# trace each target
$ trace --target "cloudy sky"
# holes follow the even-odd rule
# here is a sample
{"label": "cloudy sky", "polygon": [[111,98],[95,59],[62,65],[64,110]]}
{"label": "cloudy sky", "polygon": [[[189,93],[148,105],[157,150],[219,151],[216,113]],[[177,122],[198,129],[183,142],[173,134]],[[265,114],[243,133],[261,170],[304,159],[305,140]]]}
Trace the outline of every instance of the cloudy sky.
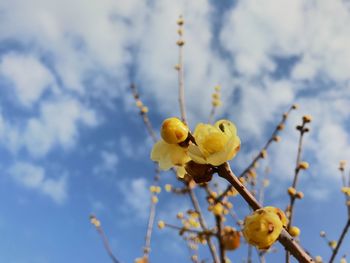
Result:
{"label": "cloudy sky", "polygon": [[[261,165],[270,167],[273,183],[266,193],[266,203],[284,208],[287,203],[285,191],[292,179],[298,136],[294,128],[303,114],[312,114],[311,134],[306,135],[304,157],[312,167],[302,175],[300,188],[306,195],[297,207],[295,223],[302,229],[301,242],[314,255],[330,256],[330,250],[318,236],[320,230],[328,231],[331,239],[337,238],[346,219],[344,199],[340,191],[340,178],[337,167],[340,160],[350,160],[349,122],[350,118],[350,5],[348,1],[310,0],[280,0],[194,1],[90,0],[49,0],[13,1],[0,0],[0,195],[2,202],[0,209],[0,260],[7,263],[110,262],[98,237],[87,219],[92,211],[100,218],[120,262],[132,262],[135,257],[141,255],[148,208],[148,189],[155,169],[148,157],[152,144],[137,113],[129,88],[131,81],[137,84],[144,102],[150,109],[150,117],[155,127],[159,129],[162,119],[179,114],[177,103],[177,76],[172,66],[177,62],[176,33],[176,18],[183,13],[186,21],[185,36],[185,82],[188,113],[191,127],[208,119],[213,85],[222,85],[224,105],[217,116],[228,118],[236,123],[242,142],[242,150],[231,165],[238,174],[266,140],[283,113],[294,102],[301,106],[289,119],[280,144],[272,145],[268,160]],[[155,231],[152,247],[151,262],[187,262],[188,252],[176,233]],[[157,218],[173,222],[179,208],[186,210],[189,206],[188,199],[161,193]],[[281,262],[284,257],[282,246],[276,245],[278,252],[269,256],[271,262]],[[235,202],[239,216],[244,217],[248,210],[239,197]],[[246,254],[246,248],[228,255],[240,263]],[[163,174],[162,183],[176,183],[172,175]],[[340,254],[344,254],[350,242],[348,237]],[[202,255],[208,256],[205,247]]]}

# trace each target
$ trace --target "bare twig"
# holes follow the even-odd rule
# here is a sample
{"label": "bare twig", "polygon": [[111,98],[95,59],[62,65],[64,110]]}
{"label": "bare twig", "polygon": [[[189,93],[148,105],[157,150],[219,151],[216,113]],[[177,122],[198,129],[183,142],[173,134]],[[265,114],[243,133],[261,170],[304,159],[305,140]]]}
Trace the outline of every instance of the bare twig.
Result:
{"label": "bare twig", "polygon": [[[253,210],[256,210],[263,207],[261,205],[249,191],[240,181],[233,173],[228,163],[225,163],[218,167],[218,172],[219,176],[220,176],[228,181],[240,194]],[[284,246],[286,250],[290,251],[293,256],[301,263],[306,263],[313,262],[313,260],[297,242],[290,235],[285,229],[283,229],[278,239],[280,243]]]}
{"label": "bare twig", "polygon": [[349,217],[345,226],[344,227],[342,232],[340,236],[338,242],[337,240],[337,245],[333,251],[332,255],[329,261],[329,263],[331,263],[333,262],[344,239],[349,229],[350,225],[350,217]]}
{"label": "bare twig", "polygon": [[217,233],[217,237],[219,245],[220,258],[220,262],[223,263],[225,263],[226,262],[225,249],[223,242],[222,236],[223,224],[221,215],[217,215],[219,216],[215,216],[216,224],[218,230]]}

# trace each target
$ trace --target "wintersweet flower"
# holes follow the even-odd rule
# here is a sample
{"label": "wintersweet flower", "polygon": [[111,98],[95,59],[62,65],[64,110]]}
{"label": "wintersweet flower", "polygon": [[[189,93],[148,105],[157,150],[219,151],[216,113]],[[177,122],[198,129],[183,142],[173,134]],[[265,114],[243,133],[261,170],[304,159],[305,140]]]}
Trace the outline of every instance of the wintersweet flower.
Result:
{"label": "wintersweet flower", "polygon": [[163,121],[161,129],[161,136],[164,141],[169,144],[177,144],[182,142],[186,140],[188,136],[189,130],[187,126],[179,119],[175,117],[171,117]]}
{"label": "wintersweet flower", "polygon": [[187,148],[184,148],[176,144],[169,144],[165,142],[165,141],[161,139],[154,145],[151,154],[151,159],[154,161],[158,162],[159,166],[161,170],[168,170],[174,166],[182,166],[189,161],[190,161]]}
{"label": "wintersweet flower", "polygon": [[235,125],[231,122],[227,120],[220,120],[213,125],[200,123],[196,128],[193,135],[195,139],[196,144],[189,144],[189,155],[194,162],[202,164],[210,164],[216,166],[218,166],[233,158],[236,155],[240,148],[240,139],[237,135],[237,131]]}
{"label": "wintersweet flower", "polygon": [[[271,207],[267,207],[256,210],[253,214],[246,217],[244,223],[243,234],[248,243],[255,246],[259,249],[268,249],[278,238],[283,228],[284,223],[286,223],[284,214],[281,210],[274,210],[277,208]],[[279,214],[283,213],[283,215]]]}

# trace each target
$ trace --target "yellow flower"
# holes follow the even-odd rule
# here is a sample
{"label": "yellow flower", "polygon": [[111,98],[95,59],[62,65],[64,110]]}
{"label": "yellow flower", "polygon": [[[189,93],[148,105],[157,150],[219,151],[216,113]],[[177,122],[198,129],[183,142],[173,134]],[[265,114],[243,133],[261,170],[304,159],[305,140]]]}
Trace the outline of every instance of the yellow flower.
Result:
{"label": "yellow flower", "polygon": [[190,159],[188,155],[188,150],[176,144],[169,144],[167,143],[163,140],[159,140],[153,147],[151,154],[151,159],[159,163],[159,166],[161,170],[167,170],[176,165],[181,166],[188,162]]}
{"label": "yellow flower", "polygon": [[275,213],[280,219],[282,223],[282,224],[285,228],[288,224],[288,220],[283,211],[280,209],[276,207],[271,206],[267,206],[263,208],[265,210],[269,212]]}
{"label": "yellow flower", "polygon": [[305,161],[303,161],[299,163],[298,168],[304,170],[308,169],[309,167],[309,163]]}
{"label": "yellow flower", "polygon": [[151,199],[152,203],[156,204],[156,202],[157,204],[159,200],[157,196],[152,196]]}
{"label": "yellow flower", "polygon": [[168,184],[166,184],[165,187],[166,192],[171,192],[172,188],[172,185]]}
{"label": "yellow flower", "polygon": [[186,140],[188,136],[189,129],[188,128],[180,119],[174,117],[164,120],[161,129],[161,136],[164,141],[170,144],[177,144],[182,142]]}
{"label": "yellow flower", "polygon": [[278,238],[283,228],[283,223],[277,213],[283,212],[277,208],[271,207],[266,207],[257,210],[252,214],[246,217],[244,223],[243,234],[248,243],[255,246],[260,249],[268,249]]}
{"label": "yellow flower", "polygon": [[202,164],[210,164],[216,166],[218,166],[233,158],[236,155],[240,148],[240,140],[237,134],[236,127],[232,122],[225,120],[220,120],[213,125],[205,124],[201,123],[197,125],[193,135],[195,139],[197,145],[193,144],[190,144],[189,149],[189,155],[194,162]]}
{"label": "yellow flower", "polygon": [[333,241],[329,241],[328,244],[332,249],[335,249],[337,245],[337,241],[331,240]]}
{"label": "yellow flower", "polygon": [[218,203],[213,206],[209,208],[211,210],[214,215],[218,216],[222,214],[224,209],[224,208],[221,203]]}

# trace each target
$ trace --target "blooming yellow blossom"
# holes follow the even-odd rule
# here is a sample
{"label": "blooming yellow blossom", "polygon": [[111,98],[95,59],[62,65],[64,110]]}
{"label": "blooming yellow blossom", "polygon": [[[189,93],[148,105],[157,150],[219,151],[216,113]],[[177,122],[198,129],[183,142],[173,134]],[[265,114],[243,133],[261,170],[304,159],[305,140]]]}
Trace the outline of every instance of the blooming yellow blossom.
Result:
{"label": "blooming yellow blossom", "polygon": [[193,144],[190,144],[189,149],[189,155],[194,162],[202,164],[210,164],[216,166],[218,166],[233,158],[236,155],[240,148],[240,139],[237,135],[236,127],[233,123],[227,120],[220,120],[213,125],[205,124],[201,123],[197,125],[193,135],[195,139],[197,145]]}
{"label": "blooming yellow blossom", "polygon": [[163,123],[161,129],[161,136],[164,141],[170,144],[177,144],[182,142],[186,140],[187,139],[189,130],[187,126],[179,119],[175,117],[171,117],[163,121]]}
{"label": "blooming yellow blossom", "polygon": [[161,139],[154,145],[151,154],[151,159],[159,163],[159,166],[161,170],[167,170],[174,166],[181,166],[188,162],[191,159],[188,155],[188,150],[176,144],[169,144],[165,142],[165,141]]}
{"label": "blooming yellow blossom", "polygon": [[280,209],[273,207],[266,207],[257,210],[252,214],[246,217],[244,223],[243,234],[248,243],[255,246],[260,249],[267,249],[276,241],[280,234],[283,228],[285,215]]}

